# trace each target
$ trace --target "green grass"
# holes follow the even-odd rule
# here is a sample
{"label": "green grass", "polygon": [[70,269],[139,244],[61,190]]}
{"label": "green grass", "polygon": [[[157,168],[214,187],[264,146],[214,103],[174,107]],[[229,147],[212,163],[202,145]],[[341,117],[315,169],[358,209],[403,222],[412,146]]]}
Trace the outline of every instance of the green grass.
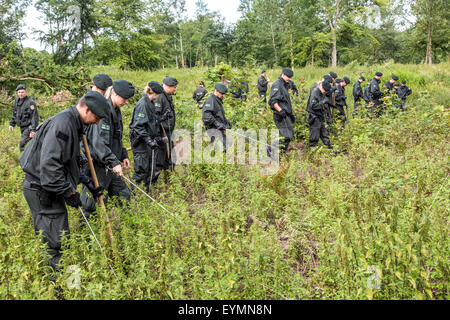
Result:
{"label": "green grass", "polygon": [[[300,117],[296,129],[295,147],[284,161],[278,173],[272,176],[261,175],[260,166],[199,164],[178,166],[175,172],[160,178],[151,194],[179,219],[174,218],[141,194],[134,195],[128,209],[110,207],[114,238],[113,248],[114,258],[108,253],[107,261],[87,228],[79,228],[77,211],[70,209],[71,238],[66,242],[62,270],[55,285],[49,279],[41,242],[34,234],[30,212],[21,190],[23,173],[19,166],[18,133],[9,134],[5,117],[0,133],[1,156],[0,169],[0,299],[53,299],[56,285],[60,286],[66,299],[449,299],[449,182],[449,88],[448,63],[431,67],[422,65],[349,66],[335,70],[339,76],[346,75],[354,81],[362,71],[368,80],[377,69],[383,72],[386,79],[395,73],[413,89],[407,112],[395,112],[373,121],[363,116],[356,116],[343,131],[331,137],[332,143],[343,152],[335,156],[323,147],[312,151],[306,148],[307,128]],[[162,81],[165,75],[175,76],[180,83],[176,99],[177,127],[192,129],[194,120],[201,120],[201,113],[190,96],[205,70],[160,70],[156,72],[123,72],[109,67],[95,69],[91,73],[106,72],[115,80],[122,78],[129,80],[140,90],[134,99],[138,100],[147,81]],[[227,98],[224,112],[240,128],[274,128],[270,112],[258,105],[255,85],[258,75],[256,71],[249,82],[251,93],[249,102],[237,103]],[[294,78],[301,93],[294,105],[297,114],[303,114],[309,88],[329,69],[298,69]],[[68,103],[46,103],[44,98],[39,98],[41,115],[45,118],[66,107]],[[72,264],[81,268],[81,288],[69,290],[67,280],[72,276],[67,270]],[[104,247],[108,248],[104,221],[99,215],[90,222]],[[131,105],[123,109],[126,128],[133,109]],[[367,285],[380,278],[380,289],[372,289]],[[279,70],[269,70],[269,78],[274,81]],[[346,89],[348,100],[352,102],[350,86]],[[117,279],[108,266],[114,267]]]}

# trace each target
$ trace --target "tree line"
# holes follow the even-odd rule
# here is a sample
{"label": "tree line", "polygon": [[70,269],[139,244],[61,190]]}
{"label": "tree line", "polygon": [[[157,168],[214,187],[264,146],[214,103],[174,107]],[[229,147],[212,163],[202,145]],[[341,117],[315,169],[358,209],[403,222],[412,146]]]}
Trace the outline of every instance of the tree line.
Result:
{"label": "tree line", "polygon": [[42,15],[46,31],[37,31],[34,35],[45,45],[55,64],[115,65],[125,69],[154,69],[170,67],[184,68],[214,66],[222,62],[241,68],[251,65],[272,67],[279,66],[334,66],[352,63],[379,63],[391,59],[399,63],[436,63],[448,59],[449,49],[449,4],[444,0],[241,0],[239,8],[241,17],[235,24],[228,24],[220,13],[209,10],[205,2],[197,0],[194,17],[186,16],[186,0],[37,0],[1,0],[0,59],[8,52],[21,49],[21,40],[24,36],[23,19],[25,11],[33,4]]}

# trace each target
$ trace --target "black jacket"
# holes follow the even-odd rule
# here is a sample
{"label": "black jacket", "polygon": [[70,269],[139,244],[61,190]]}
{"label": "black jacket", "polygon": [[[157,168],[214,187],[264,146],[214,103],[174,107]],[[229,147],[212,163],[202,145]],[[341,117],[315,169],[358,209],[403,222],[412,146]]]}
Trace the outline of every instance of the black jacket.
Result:
{"label": "black jacket", "polygon": [[37,128],[36,136],[31,140],[29,145],[20,158],[20,164],[24,172],[31,176],[33,180],[39,183],[43,189],[59,196],[67,196],[74,192],[80,181],[80,170],[78,161],[80,154],[80,141],[85,127],[76,108],[73,106],[48,119]]}
{"label": "black jacket", "polygon": [[37,109],[36,104],[30,97],[26,96],[24,99],[20,99],[17,97],[14,101],[13,113],[11,118],[10,125],[14,127],[14,126],[25,127],[31,126],[31,131],[36,131],[39,122],[39,118]]}
{"label": "black jacket", "polygon": [[223,100],[219,98],[212,93],[206,100],[203,105],[202,119],[206,129],[216,129],[219,122],[226,126],[228,121],[225,116],[224,111],[223,104]]}
{"label": "black jacket", "polygon": [[407,96],[412,94],[412,90],[407,86],[406,85],[404,86],[400,86],[397,91],[397,94],[400,99],[404,101],[405,101]]}
{"label": "black jacket", "polygon": [[359,99],[363,99],[363,91],[361,86],[361,82],[359,80],[357,81],[356,81],[353,87],[353,93],[354,101],[358,101]]}
{"label": "black jacket", "polygon": [[341,106],[345,106],[347,105],[346,100],[345,91],[345,87],[343,87],[339,84],[336,84],[335,87],[335,105]]}
{"label": "black jacket", "polygon": [[169,111],[169,115],[168,119],[162,122],[161,123],[169,139],[170,139],[171,135],[175,128],[176,116],[174,104],[172,96],[164,92],[158,97],[154,103],[154,104],[159,115],[163,115],[167,111]]}
{"label": "black jacket", "polygon": [[157,115],[155,106],[153,102],[149,100],[148,96],[144,95],[138,102],[135,106],[133,111],[131,120],[129,125],[130,131],[130,138],[133,150],[135,150],[134,145],[139,145],[137,146],[145,149],[147,148],[145,142],[149,139],[153,139],[157,137],[161,136],[161,129],[159,123],[159,118]]}
{"label": "black jacket", "polygon": [[374,78],[370,81],[369,85],[369,89],[368,96],[370,102],[377,101],[382,98],[384,94],[382,92],[379,87],[380,81],[375,78]]}
{"label": "black jacket", "polygon": [[[119,107],[114,108],[111,100],[109,98],[108,103],[110,107],[109,112],[109,117],[100,120],[99,124],[89,126],[86,132],[86,135],[92,158],[96,163],[105,166],[113,167],[119,164],[123,160],[129,158],[126,150],[123,146],[122,137],[123,139],[123,124],[122,115]],[[84,152],[84,147],[82,144],[81,146]]]}
{"label": "black jacket", "polygon": [[291,115],[293,114],[291,102],[289,92],[290,85],[284,81],[282,77],[281,77],[273,83],[270,94],[269,98],[268,103],[271,109],[275,111],[274,104],[278,103],[281,108],[285,110],[287,114]]}
{"label": "black jacket", "polygon": [[269,83],[264,76],[261,75],[258,80],[257,84],[257,88],[259,93],[262,93],[266,94],[268,89],[268,83]]}
{"label": "black jacket", "polygon": [[328,106],[327,105],[329,102],[329,98],[327,95],[323,94],[322,93],[319,87],[312,87],[311,92],[306,110],[310,113],[313,114],[318,117],[323,121],[325,116],[325,112],[326,112]]}
{"label": "black jacket", "polygon": [[200,103],[202,99],[206,96],[207,92],[207,90],[205,88],[200,86],[194,91],[193,95],[193,99],[199,103]]}

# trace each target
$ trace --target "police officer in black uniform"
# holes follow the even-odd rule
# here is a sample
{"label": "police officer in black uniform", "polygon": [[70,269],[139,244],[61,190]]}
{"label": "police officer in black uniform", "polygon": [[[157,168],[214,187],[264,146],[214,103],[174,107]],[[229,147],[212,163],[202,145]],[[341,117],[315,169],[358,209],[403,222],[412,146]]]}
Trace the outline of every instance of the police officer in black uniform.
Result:
{"label": "police officer in black uniform", "polygon": [[19,126],[21,130],[21,138],[19,144],[19,148],[21,152],[23,152],[26,144],[32,139],[36,131],[39,122],[39,118],[37,109],[36,104],[31,97],[28,97],[25,85],[21,84],[17,86],[16,90],[18,97],[14,100],[14,104],[12,117],[10,122],[9,131],[13,132],[15,125]]}
{"label": "police officer in black uniform", "polygon": [[95,188],[92,181],[80,173],[79,161],[80,155],[80,140],[86,125],[97,123],[103,118],[108,116],[108,105],[106,100],[99,92],[89,92],[79,100],[77,106],[72,106],[45,121],[37,130],[36,135],[20,158],[20,164],[25,174],[25,178],[23,182],[23,192],[30,209],[36,234],[42,231],[44,243],[47,243],[50,256],[50,264],[53,268],[57,268],[61,255],[61,241],[62,231],[66,236],[70,235],[66,204],[73,207],[78,208],[81,204],[80,196],[76,189],[80,182],[88,186],[94,197],[101,196],[103,188]]}
{"label": "police officer in black uniform", "polygon": [[160,119],[160,126],[163,136],[167,138],[166,141],[165,147],[156,149],[155,152],[157,154],[155,179],[157,179],[161,172],[168,169],[173,170],[176,161],[175,156],[172,152],[173,146],[172,137],[171,139],[172,134],[175,129],[176,117],[175,108],[172,96],[176,94],[178,83],[177,79],[169,76],[166,76],[163,81],[163,91],[155,102],[154,104]]}
{"label": "police officer in black uniform", "polygon": [[345,91],[345,87],[352,82],[350,80],[348,77],[344,77],[343,79],[339,79],[339,80],[334,87],[335,89],[335,108],[337,109],[338,113],[337,117],[341,122],[343,128],[345,126],[346,118],[347,120],[346,115],[344,107],[348,107],[347,106]]}
{"label": "police officer in black uniform", "polygon": [[352,93],[354,98],[354,115],[360,107],[361,106],[360,102],[362,98],[363,100],[363,90],[361,86],[361,85],[365,80],[365,78],[363,76],[359,76],[361,77],[355,82]]}
{"label": "police officer in black uniform", "polygon": [[199,83],[199,87],[195,90],[193,94],[193,98],[197,103],[200,107],[202,105],[202,101],[208,92],[205,88],[205,85],[203,81],[200,81]]}
{"label": "police officer in black uniform", "polygon": [[326,127],[325,128],[326,114],[328,108],[327,104],[331,102],[327,95],[331,90],[331,85],[328,81],[324,81],[312,89],[310,98],[307,106],[308,116],[308,120],[310,135],[308,146],[313,147],[317,146],[319,139],[330,149],[333,149],[329,137],[329,133]]}
{"label": "police officer in black uniform", "polygon": [[281,145],[280,151],[285,154],[294,135],[293,123],[295,122],[295,117],[293,113],[289,91],[290,86],[289,83],[294,75],[294,72],[289,68],[284,68],[280,77],[272,85],[268,103],[273,112],[273,117],[275,124],[279,130],[280,135],[283,137],[282,141],[275,142],[273,146],[268,146],[266,150],[269,157],[273,158],[273,147]]}
{"label": "police officer in black uniform", "polygon": [[[135,90],[132,84],[125,80],[118,80],[113,82],[112,87],[108,88],[106,94],[107,102],[109,106],[108,111],[108,116],[103,118],[97,125],[89,126],[86,132],[86,137],[93,161],[99,184],[104,187],[107,194],[104,199],[106,205],[108,197],[117,196],[128,201],[131,197],[131,192],[121,178],[123,174],[122,163],[124,169],[128,170],[130,167],[130,163],[127,152],[123,145],[123,122],[120,108],[128,104],[128,99],[134,96]],[[85,210],[88,216],[94,213],[96,209],[95,199],[90,198],[86,187],[83,187],[81,198]],[[91,176],[90,168],[85,168],[85,174]],[[81,146],[84,151],[84,145]]]}
{"label": "police officer in black uniform", "polygon": [[263,70],[260,77],[259,78],[257,84],[258,94],[263,100],[265,104],[267,101],[267,96],[266,98],[268,87],[268,85],[270,80],[267,78],[266,77],[266,72],[267,71]]}
{"label": "police officer in black uniform", "polygon": [[329,74],[332,79],[330,92],[327,92],[327,96],[329,97],[329,104],[325,105],[327,106],[326,114],[325,116],[326,122],[329,128],[332,129],[333,125],[333,116],[332,109],[330,109],[335,107],[335,83],[336,85],[338,75],[334,72],[330,72]]}
{"label": "police officer in black uniform", "polygon": [[381,115],[382,111],[381,109],[382,107],[382,101],[380,100],[384,95],[382,91],[381,92],[380,87],[381,77],[384,75],[380,72],[376,72],[375,77],[370,81],[368,89],[369,110],[371,117],[372,117],[375,113],[377,117]]}
{"label": "police officer in black uniform", "polygon": [[134,158],[134,173],[133,178],[138,184],[143,182],[148,192],[150,185],[156,183],[154,175],[156,168],[156,161],[155,150],[159,148],[166,148],[164,141],[165,137],[162,137],[161,129],[158,115],[155,107],[154,102],[163,92],[162,86],[157,82],[151,81],[144,90],[145,94],[135,106],[129,126],[130,130],[130,140]]}
{"label": "police officer in black uniform", "polygon": [[222,83],[217,83],[215,86],[215,91],[206,100],[203,106],[202,120],[205,126],[207,132],[211,139],[211,143],[212,145],[217,137],[222,141],[223,145],[223,150],[225,153],[227,148],[226,135],[226,129],[232,129],[232,124],[225,116],[223,105],[223,99],[228,90],[226,86]]}
{"label": "police officer in black uniform", "polygon": [[406,97],[412,94],[412,90],[406,85],[406,81],[402,81],[401,87],[400,85],[397,91],[397,93],[398,97],[402,100],[401,109],[403,110],[406,103]]}

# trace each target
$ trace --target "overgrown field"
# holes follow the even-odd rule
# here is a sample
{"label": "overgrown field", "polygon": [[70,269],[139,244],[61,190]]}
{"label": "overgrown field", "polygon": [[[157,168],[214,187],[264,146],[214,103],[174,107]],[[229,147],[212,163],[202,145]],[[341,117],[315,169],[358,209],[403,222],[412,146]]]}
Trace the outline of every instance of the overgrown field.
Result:
{"label": "overgrown field", "polygon": [[[449,211],[450,204],[449,173],[449,115],[450,79],[448,63],[430,67],[422,65],[349,66],[335,70],[339,76],[349,75],[353,83],[346,88],[351,119],[344,130],[339,130],[331,136],[332,144],[342,152],[336,155],[322,147],[312,150],[307,148],[308,131],[304,119],[304,109],[310,87],[330,69],[296,69],[294,79],[301,92],[294,105],[298,119],[293,147],[274,176],[261,175],[260,165],[183,164],[160,178],[151,195],[174,214],[174,218],[140,193],[136,193],[128,207],[108,207],[113,227],[114,242],[110,253],[104,220],[99,214],[89,221],[105,251],[100,251],[89,229],[80,225],[77,211],[69,208],[70,239],[64,242],[63,268],[54,283],[50,279],[43,245],[33,231],[31,215],[21,189],[24,175],[19,165],[18,130],[11,134],[7,130],[11,109],[3,110],[0,134],[0,299],[55,299],[56,288],[60,287],[65,299],[448,299],[450,270]],[[384,82],[394,73],[407,82],[412,91],[406,112],[391,111],[380,119],[372,120],[361,114],[351,117],[353,102],[351,88],[361,71],[368,81],[378,69],[384,73]],[[195,121],[201,120],[201,111],[192,99],[192,93],[205,70],[160,70],[156,72],[123,72],[109,67],[95,69],[91,73],[106,72],[115,80],[122,78],[130,80],[139,90],[131,105],[124,107],[126,133],[134,104],[142,95],[142,89],[149,80],[161,81],[165,75],[175,76],[180,82],[176,98],[177,127],[192,130]],[[234,102],[228,97],[225,103],[226,116],[239,128],[274,128],[271,112],[258,102],[255,83],[260,69],[249,70],[250,99],[246,102]],[[36,98],[42,120],[69,105],[62,93],[57,96]],[[73,265],[80,269],[80,287],[74,286],[76,274]],[[273,82],[280,70],[271,70],[267,73]]]}

